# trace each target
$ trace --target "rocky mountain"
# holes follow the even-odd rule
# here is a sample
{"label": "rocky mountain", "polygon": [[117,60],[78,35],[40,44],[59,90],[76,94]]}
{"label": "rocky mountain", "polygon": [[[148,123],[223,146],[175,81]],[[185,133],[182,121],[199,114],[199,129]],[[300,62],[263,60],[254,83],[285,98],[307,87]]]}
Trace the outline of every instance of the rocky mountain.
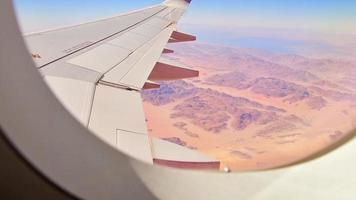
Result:
{"label": "rocky mountain", "polygon": [[356,111],[351,108],[356,108],[356,68],[354,62],[335,59],[318,59],[290,54],[278,54],[260,50],[227,47],[195,43],[194,44],[174,45],[175,53],[169,56],[201,71],[201,77],[194,79],[181,81],[162,82],[160,89],[142,91],[143,101],[148,113],[148,125],[152,135],[183,146],[201,151],[219,159],[233,169],[261,169],[296,160],[342,138],[347,132],[356,126]]}
{"label": "rocky mountain", "polygon": [[209,84],[213,84],[223,86],[231,87],[239,89],[246,89],[250,87],[251,86],[250,83],[252,78],[247,76],[247,75],[239,71],[235,71],[231,72],[223,74],[217,74],[210,77],[205,80],[205,82]]}
{"label": "rocky mountain", "polygon": [[[286,110],[271,106],[267,106],[243,97],[232,96],[228,94],[209,89],[198,88],[184,81],[176,81],[168,83],[164,83],[160,89],[156,90],[151,90],[143,92],[143,97],[144,101],[152,103],[153,105],[160,106],[176,102],[177,104],[172,111],[171,118],[182,118],[189,119],[193,124],[213,133],[218,133],[227,128],[229,121],[232,121],[232,126],[237,130],[242,130],[255,124],[260,125],[264,125],[272,122],[277,119],[282,118],[282,114],[284,114]],[[182,129],[182,124],[176,124],[174,125]]]}
{"label": "rocky mountain", "polygon": [[176,101],[176,100],[195,95],[201,90],[193,85],[181,80],[177,80],[179,81],[175,81],[164,83],[160,83],[160,88],[156,90],[146,90],[142,92],[142,96],[143,100],[152,103],[153,105],[160,106],[165,105]]}
{"label": "rocky mountain", "polygon": [[293,95],[302,100],[305,98],[307,98],[311,95],[306,88],[303,87],[294,83],[274,78],[268,78],[262,77],[257,79],[252,83],[251,84],[251,90],[256,93],[259,94],[265,95],[267,97],[277,97],[277,98],[290,96]]}

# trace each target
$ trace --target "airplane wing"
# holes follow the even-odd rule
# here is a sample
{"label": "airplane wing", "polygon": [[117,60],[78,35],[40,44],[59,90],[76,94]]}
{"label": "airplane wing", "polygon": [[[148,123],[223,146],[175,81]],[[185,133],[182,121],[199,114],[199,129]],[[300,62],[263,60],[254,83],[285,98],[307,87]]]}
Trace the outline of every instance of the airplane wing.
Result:
{"label": "airplane wing", "polygon": [[[25,37],[30,52],[42,75],[52,90],[70,112],[85,126],[100,138],[115,147],[140,160],[151,163],[158,157],[159,162],[164,163],[175,161],[191,163],[214,163],[215,168],[218,161],[187,149],[183,149],[177,145],[171,145],[164,142],[149,138],[147,130],[140,92],[144,89],[158,88],[160,86],[154,81],[171,80],[198,76],[199,72],[187,67],[181,67],[160,58],[162,53],[172,53],[173,51],[165,48],[167,43],[194,41],[196,37],[177,31],[177,23],[190,4],[190,0],[167,0],[161,4],[144,9],[113,17],[79,25],[27,35]],[[154,148],[153,144],[157,144],[160,148]],[[190,159],[184,161],[184,155]]]}

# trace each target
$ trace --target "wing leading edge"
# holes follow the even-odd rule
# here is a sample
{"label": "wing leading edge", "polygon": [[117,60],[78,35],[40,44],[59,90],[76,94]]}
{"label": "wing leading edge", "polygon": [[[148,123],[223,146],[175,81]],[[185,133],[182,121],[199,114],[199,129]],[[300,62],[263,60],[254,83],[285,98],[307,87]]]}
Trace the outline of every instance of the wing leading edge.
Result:
{"label": "wing leading edge", "polygon": [[25,36],[30,51],[40,71],[51,88],[67,109],[85,126],[105,142],[138,159],[148,163],[156,163],[171,166],[175,165],[179,167],[198,165],[208,169],[213,168],[219,168],[220,162],[194,151],[163,141],[149,138],[148,134],[140,94],[140,90],[160,87],[153,81],[172,80],[199,76],[199,72],[171,61],[160,58],[162,53],[174,53],[165,47],[167,43],[194,41],[196,37],[177,31],[177,23],[189,6],[190,0],[167,0],[161,4],[144,9],[106,19],[70,27],[32,34]]}

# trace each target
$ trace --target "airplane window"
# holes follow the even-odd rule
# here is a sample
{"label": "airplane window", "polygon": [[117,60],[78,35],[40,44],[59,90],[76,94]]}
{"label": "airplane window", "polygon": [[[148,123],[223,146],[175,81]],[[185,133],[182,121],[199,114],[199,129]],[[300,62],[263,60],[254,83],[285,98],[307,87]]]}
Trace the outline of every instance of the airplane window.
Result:
{"label": "airplane window", "polygon": [[[157,41],[166,36],[164,30],[173,24],[164,22],[174,19],[176,13],[167,12],[160,7],[149,8],[144,14],[129,14],[114,20],[74,26],[74,25],[105,18],[125,12],[161,3],[161,1],[109,1],[105,6],[99,1],[38,1],[16,0],[18,17],[32,56],[44,77],[59,98],[74,116],[103,140],[130,155],[153,164],[185,169],[216,170],[227,172],[270,169],[296,162],[325,149],[349,135],[356,126],[356,14],[354,10],[356,2],[346,1],[239,1],[193,1],[171,36],[169,44],[160,47]],[[163,52],[160,60],[150,47],[154,46]],[[140,80],[151,64],[152,69],[145,82]],[[41,34],[32,34],[49,29],[54,30]],[[55,29],[71,25],[72,29]],[[155,20],[148,22],[154,16]]]}

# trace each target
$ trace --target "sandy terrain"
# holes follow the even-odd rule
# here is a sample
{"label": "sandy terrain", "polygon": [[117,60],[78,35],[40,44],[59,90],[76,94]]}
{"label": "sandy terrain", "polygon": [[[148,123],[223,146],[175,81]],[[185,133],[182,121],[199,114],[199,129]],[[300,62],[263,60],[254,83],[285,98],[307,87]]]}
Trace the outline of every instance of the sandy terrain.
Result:
{"label": "sandy terrain", "polygon": [[[341,79],[345,81],[346,75],[339,70],[333,70],[340,61],[328,62],[318,62],[323,73],[318,74],[315,68],[310,69],[315,61],[303,57],[304,67],[298,67],[300,63],[294,64],[287,55],[284,61],[280,55],[277,64],[270,64],[271,60],[265,60],[275,55],[260,56],[260,52],[249,56],[241,50],[219,49],[221,60],[213,56],[205,57],[210,54],[216,54],[216,50],[211,52],[210,46],[205,48],[203,44],[198,51],[194,51],[194,47],[178,47],[184,49],[184,53],[178,52],[175,57],[199,70],[201,74],[200,78],[184,81],[184,87],[180,88],[181,82],[175,83],[161,83],[166,84],[159,92],[149,91],[143,93],[144,105],[150,136],[160,138],[179,138],[187,148],[195,149],[220,160],[224,166],[228,166],[233,170],[251,170],[275,167],[296,161],[326,147],[341,138],[356,126],[356,110],[351,108],[356,105],[355,88],[347,84],[342,84]],[[235,81],[245,81],[244,76],[235,78],[224,74],[232,73],[237,69],[245,69],[240,71],[250,78],[247,86],[242,88],[240,83]],[[329,77],[325,70],[338,74],[333,80],[322,77]],[[272,82],[263,82],[262,86],[254,80],[269,78]],[[214,75],[223,75],[215,82],[207,81]],[[291,70],[295,70],[297,76],[284,76]],[[273,68],[273,72],[265,71],[265,66]],[[354,65],[349,64],[348,72],[352,71]],[[227,59],[235,56],[236,62]],[[310,62],[307,67],[306,60]]]}

